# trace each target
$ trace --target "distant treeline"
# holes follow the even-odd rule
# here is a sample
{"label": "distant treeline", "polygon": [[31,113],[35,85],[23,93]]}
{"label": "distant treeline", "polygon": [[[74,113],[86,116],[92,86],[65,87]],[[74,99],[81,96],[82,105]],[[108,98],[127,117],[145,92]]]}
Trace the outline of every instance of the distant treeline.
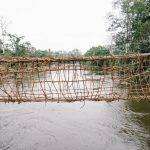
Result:
{"label": "distant treeline", "polygon": [[[22,57],[27,56],[34,57],[38,57],[55,56],[53,57],[62,56],[79,56],[83,55],[80,50],[76,49],[71,50],[67,51],[63,51],[59,50],[55,51],[47,50],[43,50],[37,49],[31,45],[32,44],[28,41],[25,41],[25,37],[23,36],[19,36],[15,34],[5,33],[5,36],[4,34],[6,40],[1,40],[0,38],[0,55],[3,56],[20,56]],[[100,56],[109,55],[109,50],[102,46],[96,46],[98,47],[93,47],[88,50],[87,51],[84,55],[85,56],[102,55]]]}
{"label": "distant treeline", "polygon": [[[113,12],[108,15],[108,20],[109,24],[108,31],[110,31],[112,35],[112,43],[113,43],[108,49],[108,46],[99,46],[90,48],[84,55],[86,56],[99,55],[103,56],[105,55],[109,55],[111,49],[111,54],[118,54],[137,53],[149,53],[150,51],[150,4],[149,0],[114,0],[114,4],[113,5],[116,10],[117,13]],[[58,56],[65,56],[63,55],[76,56],[81,55],[81,52],[77,49],[69,51],[57,51],[43,50],[39,50],[33,47],[30,42],[26,41],[25,40],[24,36],[19,36],[15,34],[8,33],[7,30],[6,25],[6,21],[1,16],[0,21],[0,55],[9,56],[31,56],[42,57],[51,55]]]}
{"label": "distant treeline", "polygon": [[11,34],[5,33],[5,35],[3,35],[3,39],[5,38],[7,40],[5,40],[0,39],[0,55],[5,56],[25,56],[38,57],[55,56],[53,57],[60,56],[77,56],[81,55],[81,52],[77,49],[76,49],[69,51],[63,51],[59,50],[57,51],[45,50],[37,49],[31,45],[31,43],[27,41],[25,41],[25,37],[23,36],[19,36],[15,34]]}

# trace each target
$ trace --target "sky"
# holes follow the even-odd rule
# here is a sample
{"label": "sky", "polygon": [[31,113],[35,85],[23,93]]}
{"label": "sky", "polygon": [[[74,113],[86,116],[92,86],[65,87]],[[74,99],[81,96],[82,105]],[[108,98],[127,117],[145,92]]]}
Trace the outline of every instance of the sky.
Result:
{"label": "sky", "polygon": [[63,50],[69,50],[78,49],[82,51],[87,50],[93,46],[104,45],[109,44],[111,40],[110,41],[110,36],[106,29],[107,29],[107,23],[106,15],[111,11],[112,7],[112,0],[0,0],[0,16],[3,16],[9,21],[8,30],[11,33],[15,33],[19,35],[24,35],[28,41],[30,41],[33,46],[40,49]]}

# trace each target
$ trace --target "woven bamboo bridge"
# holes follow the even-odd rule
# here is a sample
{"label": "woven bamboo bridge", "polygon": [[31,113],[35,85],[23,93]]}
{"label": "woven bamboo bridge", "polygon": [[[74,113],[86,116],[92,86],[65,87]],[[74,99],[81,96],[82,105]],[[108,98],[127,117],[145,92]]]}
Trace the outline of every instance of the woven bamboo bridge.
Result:
{"label": "woven bamboo bridge", "polygon": [[144,54],[134,54],[122,55],[116,56],[116,55],[100,57],[95,56],[89,57],[84,57],[80,56],[76,57],[46,57],[42,58],[20,57],[0,57],[0,102],[28,102],[32,101],[36,102],[41,101],[65,101],[94,100],[98,101],[103,100],[109,101],[118,100],[128,99],[133,100],[150,100],[150,53],[146,53]]}

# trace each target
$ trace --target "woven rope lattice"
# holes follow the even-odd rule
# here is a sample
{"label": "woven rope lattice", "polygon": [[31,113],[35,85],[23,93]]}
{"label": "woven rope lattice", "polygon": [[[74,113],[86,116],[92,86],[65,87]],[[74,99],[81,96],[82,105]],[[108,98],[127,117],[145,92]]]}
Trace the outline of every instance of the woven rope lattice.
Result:
{"label": "woven rope lattice", "polygon": [[8,58],[0,57],[0,100],[6,102],[13,101],[11,102],[38,101],[65,101],[88,100],[104,100],[109,101],[123,99],[135,99],[139,100],[143,99],[148,100],[150,99],[150,71],[149,67],[150,63],[149,61],[150,55],[149,53],[147,54],[133,54],[121,56],[94,57],[68,57],[54,58],[50,57],[42,58],[26,58],[14,57]]}

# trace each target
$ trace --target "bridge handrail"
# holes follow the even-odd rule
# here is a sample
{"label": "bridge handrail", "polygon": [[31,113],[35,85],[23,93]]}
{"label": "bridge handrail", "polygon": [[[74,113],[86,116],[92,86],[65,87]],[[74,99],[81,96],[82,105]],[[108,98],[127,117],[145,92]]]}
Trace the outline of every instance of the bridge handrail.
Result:
{"label": "bridge handrail", "polygon": [[66,62],[70,61],[68,62],[75,61],[102,61],[102,60],[104,61],[109,59],[110,60],[123,60],[132,59],[149,57],[150,55],[150,53],[135,53],[137,54],[133,53],[135,54],[120,55],[116,55],[100,56],[88,56],[90,57],[82,56],[71,56],[53,57],[51,56],[39,58],[37,57],[7,57],[1,56],[0,59],[0,63],[6,62],[7,63],[11,63],[28,62],[48,62],[46,63],[53,62]]}

